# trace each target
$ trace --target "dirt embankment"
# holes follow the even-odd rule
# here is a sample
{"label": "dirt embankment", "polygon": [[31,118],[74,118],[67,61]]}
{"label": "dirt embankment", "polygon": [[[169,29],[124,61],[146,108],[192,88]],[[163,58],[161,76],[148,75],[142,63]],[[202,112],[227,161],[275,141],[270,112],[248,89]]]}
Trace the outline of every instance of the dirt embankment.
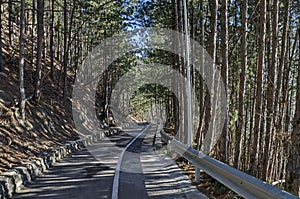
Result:
{"label": "dirt embankment", "polygon": [[72,117],[70,109],[70,104],[63,106],[58,93],[47,93],[46,97],[42,97],[39,103],[32,101],[28,101],[26,105],[26,120],[20,119],[18,104],[18,92],[14,80],[11,76],[1,74],[0,83],[0,173],[5,171],[15,166],[20,165],[31,159],[44,155],[52,149],[63,144],[67,141],[77,139],[78,135],[72,124]]}
{"label": "dirt embankment", "polygon": [[[24,164],[25,162],[45,154],[54,148],[61,145],[67,141],[78,139],[78,135],[72,123],[71,104],[70,99],[65,103],[62,102],[62,75],[60,63],[55,61],[54,79],[50,77],[50,59],[48,56],[44,57],[42,80],[42,96],[38,103],[32,99],[27,101],[26,106],[26,121],[20,118],[18,105],[19,99],[19,71],[18,67],[19,63],[18,42],[16,39],[14,48],[10,48],[4,32],[3,46],[4,70],[0,75],[0,173],[6,171],[15,166]],[[30,49],[25,48],[25,89],[27,97],[34,93],[35,78],[35,67],[32,63],[31,53]],[[71,85],[69,85],[69,95],[71,92]],[[72,74],[68,77],[71,78]]]}

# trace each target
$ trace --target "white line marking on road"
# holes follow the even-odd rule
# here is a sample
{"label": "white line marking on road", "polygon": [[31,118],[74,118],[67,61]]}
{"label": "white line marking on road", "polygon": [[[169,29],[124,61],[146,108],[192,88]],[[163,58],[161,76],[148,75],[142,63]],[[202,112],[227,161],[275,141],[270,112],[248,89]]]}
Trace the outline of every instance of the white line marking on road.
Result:
{"label": "white line marking on road", "polygon": [[146,132],[151,125],[149,125],[140,133],[128,144],[127,145],[122,151],[119,159],[117,165],[114,177],[112,193],[112,199],[118,199],[119,185],[119,177],[121,168],[121,164],[123,159],[123,157],[126,151],[140,136]]}

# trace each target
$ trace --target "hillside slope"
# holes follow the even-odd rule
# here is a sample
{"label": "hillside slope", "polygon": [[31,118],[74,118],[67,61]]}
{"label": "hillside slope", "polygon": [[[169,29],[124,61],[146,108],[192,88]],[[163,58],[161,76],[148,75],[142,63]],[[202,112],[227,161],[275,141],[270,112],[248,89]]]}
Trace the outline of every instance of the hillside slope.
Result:
{"label": "hillside slope", "polygon": [[[28,161],[44,154],[56,147],[70,140],[74,140],[78,138],[78,134],[72,125],[71,104],[69,100],[64,106],[61,99],[62,94],[60,90],[59,82],[61,82],[61,66],[57,61],[55,62],[56,68],[55,75],[56,79],[51,80],[49,73],[49,62],[50,58],[46,55],[44,59],[42,87],[42,96],[39,102],[32,100],[27,101],[26,108],[26,120],[22,120],[19,115],[18,106],[19,97],[18,78],[19,73],[18,68],[19,61],[18,44],[16,37],[14,49],[8,45],[8,32],[3,32],[3,44],[4,72],[0,74],[0,173],[1,173],[15,166],[24,164]],[[29,52],[30,48],[28,46],[25,53],[26,58],[25,69],[25,83],[26,95],[29,96],[34,92],[34,82],[35,66],[31,64],[31,57]]]}

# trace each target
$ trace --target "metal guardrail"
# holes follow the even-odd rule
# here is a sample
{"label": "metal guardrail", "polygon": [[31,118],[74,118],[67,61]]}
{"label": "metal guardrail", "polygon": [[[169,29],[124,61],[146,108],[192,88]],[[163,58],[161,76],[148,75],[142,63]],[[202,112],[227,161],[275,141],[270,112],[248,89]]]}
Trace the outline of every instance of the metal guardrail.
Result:
{"label": "metal guardrail", "polygon": [[163,141],[167,143],[169,148],[170,147],[197,167],[235,192],[240,195],[248,199],[254,199],[258,198],[267,199],[299,199],[299,198],[285,191],[271,185],[265,182],[245,173],[219,161],[206,155],[201,152],[189,147],[173,138],[166,133],[161,131]]}

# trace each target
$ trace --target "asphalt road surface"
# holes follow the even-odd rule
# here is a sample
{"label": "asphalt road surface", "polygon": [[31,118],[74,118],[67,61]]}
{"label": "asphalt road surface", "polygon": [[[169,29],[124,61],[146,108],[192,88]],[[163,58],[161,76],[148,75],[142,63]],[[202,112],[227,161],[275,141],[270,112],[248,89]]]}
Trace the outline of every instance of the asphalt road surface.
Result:
{"label": "asphalt road surface", "polygon": [[104,198],[111,199],[156,199],[160,198],[165,199],[201,199],[207,197],[199,192],[191,183],[190,179],[182,173],[173,160],[159,151],[154,151],[152,146],[154,134],[156,133],[156,128],[153,124],[148,126],[142,126],[138,129],[127,129],[123,132],[113,136],[104,139],[95,144],[92,149],[84,149],[67,158],[57,163],[46,173],[20,191],[12,198],[19,199],[32,199],[36,198],[43,199],[100,199]]}

